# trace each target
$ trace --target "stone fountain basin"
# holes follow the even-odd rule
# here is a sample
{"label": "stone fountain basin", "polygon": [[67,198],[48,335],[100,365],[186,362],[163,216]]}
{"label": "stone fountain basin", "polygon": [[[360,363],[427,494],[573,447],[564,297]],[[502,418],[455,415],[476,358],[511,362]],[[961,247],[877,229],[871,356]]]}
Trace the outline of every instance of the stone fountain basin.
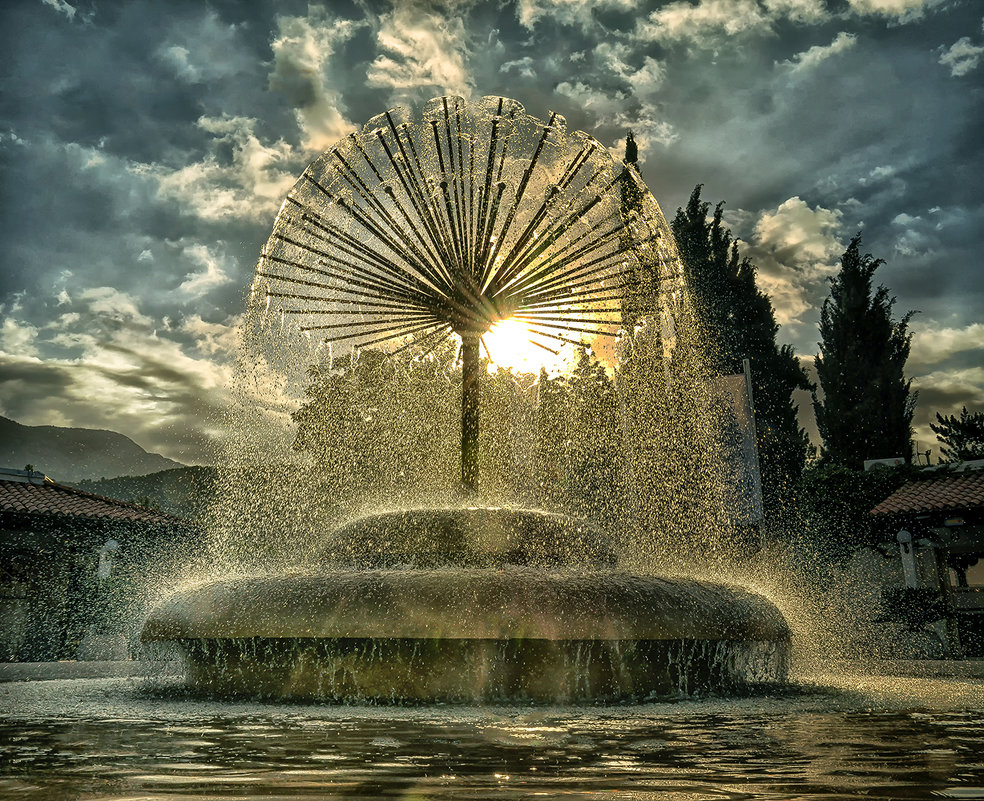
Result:
{"label": "stone fountain basin", "polygon": [[579,520],[526,508],[402,509],[372,515],[346,523],[327,537],[317,562],[334,566],[320,571],[216,580],[181,590],[153,610],[144,625],[142,640],[174,642],[185,656],[192,685],[211,694],[355,702],[608,702],[737,690],[786,680],[791,632],[779,610],[765,598],[747,589],[687,578],[634,575],[614,569],[615,553],[607,537]]}
{"label": "stone fountain basin", "polygon": [[746,589],[691,579],[631,575],[616,571],[550,572],[507,567],[500,569],[377,570],[288,575],[214,581],[178,592],[155,609],[145,623],[142,640],[160,641],[245,638],[409,638],[413,639],[660,640],[762,641],[789,640],[790,631],[782,615],[767,599]]}
{"label": "stone fountain basin", "polygon": [[210,695],[356,703],[608,703],[747,691],[784,682],[788,673],[790,631],[781,614],[768,600],[748,590],[697,580],[631,575],[612,570],[581,573],[502,567],[347,571],[215,581],[178,592],[152,612],[141,635],[145,641],[170,641],[184,653],[191,686]]}

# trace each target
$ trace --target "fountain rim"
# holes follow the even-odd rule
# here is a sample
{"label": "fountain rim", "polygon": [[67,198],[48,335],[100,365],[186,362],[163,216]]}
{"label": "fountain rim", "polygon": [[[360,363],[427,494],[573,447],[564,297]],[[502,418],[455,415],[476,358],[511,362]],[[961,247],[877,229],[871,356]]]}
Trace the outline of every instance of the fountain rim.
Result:
{"label": "fountain rim", "polygon": [[216,580],[176,593],[155,609],[146,620],[141,636],[142,641],[166,641],[263,638],[282,639],[513,639],[634,641],[643,640],[786,641],[792,636],[784,617],[768,599],[747,589],[704,580],[637,575],[618,570],[552,571],[508,566],[504,568],[447,568],[396,570],[351,570]]}

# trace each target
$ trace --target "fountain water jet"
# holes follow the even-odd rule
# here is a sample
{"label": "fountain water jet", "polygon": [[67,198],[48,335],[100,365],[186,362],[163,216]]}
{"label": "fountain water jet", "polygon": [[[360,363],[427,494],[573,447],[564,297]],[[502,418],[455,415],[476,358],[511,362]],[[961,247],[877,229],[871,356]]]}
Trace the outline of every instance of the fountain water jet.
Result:
{"label": "fountain water jet", "polygon": [[[315,573],[211,582],[173,596],[149,616],[142,638],[178,642],[198,684],[216,691],[342,700],[622,700],[737,688],[785,679],[790,631],[775,606],[749,591],[704,581],[632,575],[616,570],[603,537],[570,519],[520,509],[411,510],[361,519],[331,537],[349,546],[348,566],[324,565]],[[490,97],[470,106],[459,98],[437,98],[417,118],[401,108],[381,115],[311,164],[287,196],[257,266],[252,301],[288,328],[356,348],[386,343],[395,352],[414,345],[433,349],[453,335],[460,337],[462,370],[461,483],[468,497],[478,488],[478,428],[481,338],[493,324],[510,318],[523,322],[537,347],[618,337],[625,321],[673,319],[684,293],[679,261],[666,221],[635,171],[616,162],[600,144],[581,132],[568,133],[559,114],[541,123],[512,100]],[[638,199],[633,209],[622,202],[626,184]]]}

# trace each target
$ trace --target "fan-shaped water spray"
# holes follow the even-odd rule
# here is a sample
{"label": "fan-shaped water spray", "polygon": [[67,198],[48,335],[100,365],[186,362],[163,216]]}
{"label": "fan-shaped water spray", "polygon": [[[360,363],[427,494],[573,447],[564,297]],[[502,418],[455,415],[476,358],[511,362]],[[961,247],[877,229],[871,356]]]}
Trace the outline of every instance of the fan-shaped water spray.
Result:
{"label": "fan-shaped water spray", "polygon": [[[310,164],[285,200],[257,267],[253,298],[300,329],[338,345],[358,347],[400,342],[394,350],[414,342],[434,349],[454,333],[460,337],[463,370],[462,437],[462,483],[471,491],[477,486],[480,340],[491,327],[510,319],[523,323],[531,345],[547,350],[600,337],[615,338],[622,327],[627,308],[656,307],[651,275],[640,281],[639,256],[647,252],[665,282],[681,279],[666,221],[634,171],[615,160],[601,144],[582,132],[568,132],[563,116],[552,114],[546,123],[529,116],[518,102],[492,96],[470,106],[460,98],[441,97],[427,104],[418,118],[404,108],[380,115]],[[640,201],[625,214],[622,189],[630,182]]]}

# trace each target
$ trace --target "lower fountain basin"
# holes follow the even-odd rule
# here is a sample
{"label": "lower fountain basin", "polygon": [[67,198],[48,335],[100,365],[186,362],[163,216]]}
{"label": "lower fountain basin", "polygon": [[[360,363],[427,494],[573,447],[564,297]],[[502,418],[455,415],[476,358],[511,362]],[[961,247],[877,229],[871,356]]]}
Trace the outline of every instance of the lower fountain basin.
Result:
{"label": "lower fountain basin", "polygon": [[215,581],[178,593],[155,610],[145,623],[142,640],[176,642],[188,661],[192,682],[210,693],[346,701],[533,701],[556,702],[637,700],[738,690],[785,681],[788,668],[790,631],[780,612],[768,600],[745,589],[697,580],[630,575],[618,571],[548,572],[507,566],[501,569],[367,570]]}

